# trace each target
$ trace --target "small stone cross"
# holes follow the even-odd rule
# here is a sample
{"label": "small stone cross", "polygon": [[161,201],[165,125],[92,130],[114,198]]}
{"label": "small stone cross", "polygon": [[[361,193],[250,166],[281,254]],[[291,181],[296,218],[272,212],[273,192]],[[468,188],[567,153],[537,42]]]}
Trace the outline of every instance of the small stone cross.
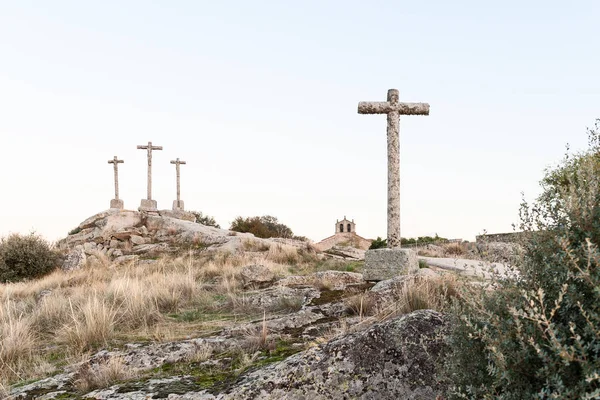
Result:
{"label": "small stone cross", "polygon": [[183,210],[184,208],[183,202],[180,198],[180,165],[182,164],[186,165],[186,161],[180,161],[178,157],[176,160],[174,160],[170,161],[171,164],[175,164],[176,166],[176,176],[177,194],[176,192],[177,197],[175,201],[173,203],[173,210]]}
{"label": "small stone cross", "polygon": [[429,115],[429,104],[425,103],[399,103],[399,91],[396,89],[389,89],[387,95],[387,102],[358,102],[358,114],[387,114],[388,173],[388,212],[387,235],[387,244],[388,248],[399,248],[401,243],[400,224],[400,182],[399,129],[400,115]]}
{"label": "small stone cross", "polygon": [[123,207],[123,202],[119,198],[118,172],[118,164],[120,163],[124,163],[124,161],[123,160],[119,160],[117,156],[113,156],[115,157],[111,160],[108,160],[108,164],[112,163],[114,168],[114,179],[115,193],[115,197],[111,202],[111,208],[118,208],[122,209]]}

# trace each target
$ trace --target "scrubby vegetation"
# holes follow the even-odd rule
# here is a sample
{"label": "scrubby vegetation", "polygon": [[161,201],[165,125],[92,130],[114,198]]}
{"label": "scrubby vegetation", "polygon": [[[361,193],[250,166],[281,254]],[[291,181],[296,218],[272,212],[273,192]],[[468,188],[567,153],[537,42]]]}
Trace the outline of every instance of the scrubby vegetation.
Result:
{"label": "scrubby vegetation", "polygon": [[0,282],[14,282],[39,277],[48,273],[57,267],[58,259],[58,254],[54,252],[48,242],[38,235],[32,233],[28,235],[12,234],[6,237],[0,239]]}
{"label": "scrubby vegetation", "polygon": [[203,225],[207,226],[211,226],[216,228],[220,228],[220,226],[216,221],[214,217],[207,215],[203,215],[203,213],[198,211],[190,211],[196,218],[196,222]]}
{"label": "scrubby vegetation", "polygon": [[[440,244],[447,243],[448,239],[440,237],[436,234],[434,237],[428,236],[423,236],[415,238],[401,238],[401,245],[405,246],[408,245],[419,245],[436,244]],[[373,240],[369,249],[373,249],[384,248],[387,246],[387,239],[382,239],[381,237],[377,237],[377,239]]]}
{"label": "scrubby vegetation", "polygon": [[450,339],[451,352],[446,363],[446,376],[454,385],[452,396],[456,398],[493,399],[555,398],[560,399],[594,399],[600,396],[600,257],[600,135],[599,120],[594,129],[589,130],[589,150],[578,154],[569,154],[557,167],[548,170],[542,182],[543,194],[532,204],[522,203],[520,228],[530,233],[530,240],[524,243],[524,252],[515,270],[518,279],[498,278],[485,288],[470,287],[468,294],[454,309],[455,328]]}
{"label": "scrubby vegetation", "polygon": [[387,239],[382,239],[381,237],[377,237],[376,239],[372,241],[370,246],[369,249],[371,250],[376,249],[383,248],[387,247]]}
{"label": "scrubby vegetation", "polygon": [[293,238],[294,236],[292,230],[287,226],[279,222],[277,218],[272,216],[257,216],[244,218],[240,216],[235,219],[232,223],[230,229],[232,231],[246,233],[251,233],[260,238]]}

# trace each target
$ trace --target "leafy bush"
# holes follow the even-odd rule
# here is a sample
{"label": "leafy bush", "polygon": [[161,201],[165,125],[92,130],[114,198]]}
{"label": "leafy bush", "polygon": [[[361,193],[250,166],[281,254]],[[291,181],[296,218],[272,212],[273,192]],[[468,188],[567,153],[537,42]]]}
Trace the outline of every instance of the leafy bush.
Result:
{"label": "leafy bush", "polygon": [[524,244],[524,252],[516,267],[517,278],[503,278],[493,282],[493,290],[471,288],[455,306],[454,329],[449,341],[451,352],[447,358],[445,376],[453,385],[453,398],[502,399],[546,398],[569,399],[585,399],[600,398],[600,227],[600,136],[598,119],[595,129],[589,130],[590,146],[586,152],[567,156],[559,166],[547,171],[541,183],[544,191],[533,204],[522,203],[520,228],[527,232],[528,239]]}
{"label": "leafy bush", "polygon": [[387,247],[387,239],[382,239],[381,237],[377,237],[377,239],[373,240],[369,248],[370,250],[375,249],[383,248]]}
{"label": "leafy bush", "polygon": [[233,221],[229,230],[245,233],[251,233],[260,238],[280,237],[281,238],[290,238],[294,237],[292,230],[287,226],[281,223],[279,223],[277,218],[272,216],[251,217],[243,218],[240,216]]}
{"label": "leafy bush", "polygon": [[51,248],[48,242],[38,235],[32,233],[28,235],[11,234],[7,237],[0,239],[0,282],[11,282],[43,276],[56,268],[58,261],[58,255]]}
{"label": "leafy bush", "polygon": [[216,223],[215,218],[211,216],[205,215],[204,216],[202,212],[194,211],[190,211],[196,218],[196,223],[198,223],[207,226],[211,226],[216,228],[220,228],[220,224]]}

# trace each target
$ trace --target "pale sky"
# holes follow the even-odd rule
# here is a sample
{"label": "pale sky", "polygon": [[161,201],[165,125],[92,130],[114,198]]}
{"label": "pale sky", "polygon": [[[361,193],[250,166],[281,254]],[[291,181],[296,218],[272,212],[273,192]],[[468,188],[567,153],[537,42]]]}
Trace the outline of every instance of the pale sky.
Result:
{"label": "pale sky", "polygon": [[211,215],[226,229],[236,216],[274,215],[296,233],[317,241],[333,234],[335,221],[345,216],[356,221],[358,234],[368,238],[386,235],[387,168],[385,115],[357,115],[358,101],[384,101],[388,88],[398,88],[401,101],[430,103],[430,116],[407,116],[400,119],[402,236],[438,235],[471,240],[482,231],[506,233],[517,220],[522,191],[529,200],[537,195],[544,169],[560,160],[568,143],[577,150],[587,146],[586,130],[600,114],[600,1],[502,1],[370,1],[41,1],[7,0],[0,3],[0,235],[34,230],[51,240],[59,239],[89,216],[108,208],[113,194],[113,169],[107,161],[115,155],[126,161],[120,165],[120,193],[127,209],[136,209],[146,194],[146,153],[135,146],[151,141],[165,149],[154,153],[153,195],[161,209],[170,209],[175,198],[175,167],[168,162],[178,157],[188,163],[182,167],[182,197],[187,208]]}

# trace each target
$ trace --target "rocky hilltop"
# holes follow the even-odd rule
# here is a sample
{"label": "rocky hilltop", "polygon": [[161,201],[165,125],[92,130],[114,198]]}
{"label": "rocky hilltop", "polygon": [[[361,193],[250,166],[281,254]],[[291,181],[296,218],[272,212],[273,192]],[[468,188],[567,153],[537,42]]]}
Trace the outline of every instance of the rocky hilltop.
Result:
{"label": "rocky hilltop", "polygon": [[233,250],[239,249],[244,240],[251,239],[258,242],[264,241],[251,234],[234,232],[196,223],[195,214],[183,211],[161,210],[155,213],[110,209],[94,215],[80,223],[68,236],[57,243],[59,249],[69,253],[62,268],[68,270],[83,266],[88,256],[96,256],[100,253],[119,262],[136,259],[140,256],[154,256],[176,250],[182,247]]}

